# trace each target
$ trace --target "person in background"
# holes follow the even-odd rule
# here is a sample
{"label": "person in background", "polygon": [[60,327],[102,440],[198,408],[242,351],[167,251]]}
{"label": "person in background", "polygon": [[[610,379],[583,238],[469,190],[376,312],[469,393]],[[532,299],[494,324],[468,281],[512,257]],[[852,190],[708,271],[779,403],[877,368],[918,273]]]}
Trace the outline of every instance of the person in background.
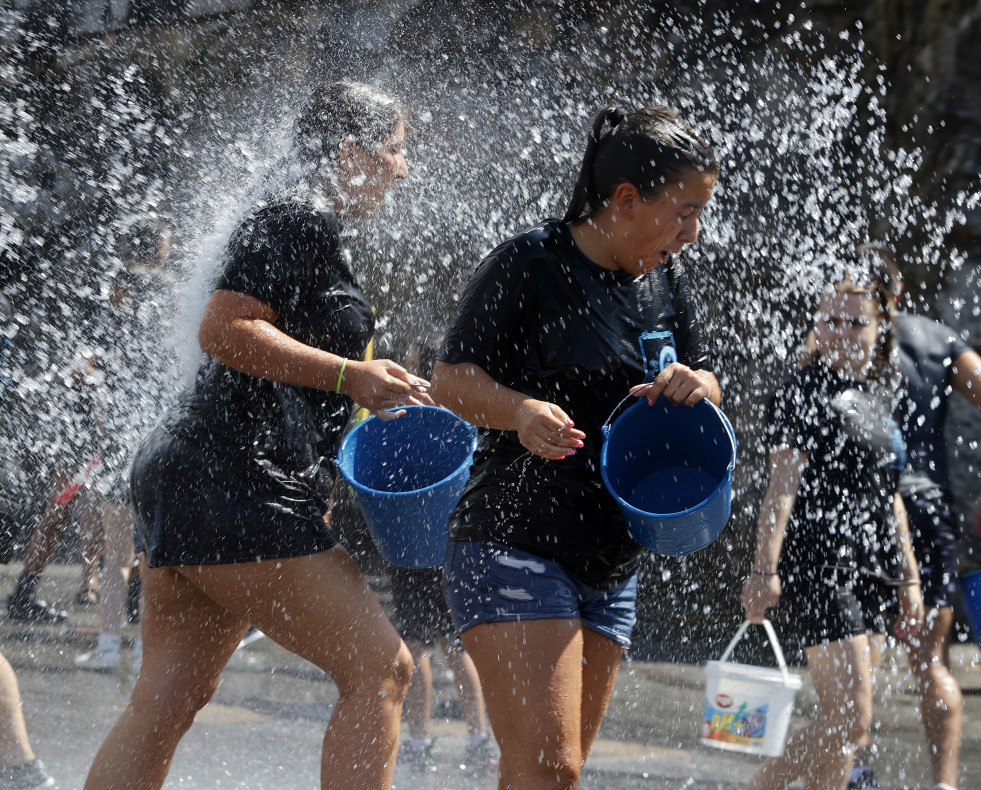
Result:
{"label": "person in background", "polygon": [[[890,249],[869,243],[858,248],[861,253],[878,257],[889,297],[900,372],[906,388],[900,412],[902,432],[907,445],[908,461],[900,476],[899,487],[907,513],[914,555],[919,563],[926,614],[922,631],[906,642],[911,669],[916,677],[921,700],[920,710],[930,756],[935,790],[955,790],[958,786],[963,697],[950,668],[950,648],[954,621],[953,604],[958,591],[957,547],[960,529],[951,508],[952,498],[945,427],[949,398],[955,391],[981,411],[981,355],[961,340],[954,329],[923,316],[901,309],[904,293],[901,273]],[[854,768],[850,788],[876,787],[869,765]],[[981,536],[981,494],[973,510],[973,531]],[[805,352],[809,357],[815,344],[810,336]]]}
{"label": "person in background", "polygon": [[610,106],[595,114],[577,185],[563,220],[548,220],[503,243],[482,262],[467,287],[434,371],[434,398],[481,430],[470,478],[451,521],[443,584],[455,625],[479,672],[493,731],[501,750],[500,787],[512,790],[575,787],[605,713],[624,649],[629,645],[636,614],[637,567],[642,548],[632,540],[599,471],[604,422],[630,394],[655,400],[663,395],[681,408],[720,398],[719,384],[710,370],[684,266],[676,255],[698,239],[699,216],[712,195],[720,168],[713,150],[673,111],[662,106],[626,111]]}
{"label": "person in background", "polygon": [[35,757],[28,736],[23,711],[23,706],[15,673],[7,658],[0,653],[0,786],[6,790],[25,790],[55,786],[55,780],[48,775],[42,762]]}
{"label": "person in background", "polygon": [[[472,660],[453,633],[453,626],[441,588],[442,567],[414,569],[391,565],[389,571],[396,626],[412,653],[415,669],[404,705],[404,719],[408,726],[409,737],[404,740],[400,755],[419,773],[437,772],[440,768],[432,755],[433,740],[431,726],[434,686],[432,654],[438,644],[442,649],[453,676],[468,734],[468,743],[461,763],[466,771],[477,772],[495,765],[490,747],[490,735],[487,729],[486,712],[478,674]],[[411,345],[406,356],[406,369],[423,378],[429,378],[443,334],[431,329],[421,334]]]}
{"label": "person in background", "polygon": [[373,315],[358,280],[344,227],[376,216],[387,193],[409,173],[403,150],[407,120],[404,105],[387,93],[364,83],[334,82],[316,88],[297,117],[294,154],[274,184],[233,233],[199,327],[199,341],[204,352],[194,387],[143,443],[134,460],[131,481],[134,507],[147,552],[142,613],[143,663],[129,703],[97,753],[85,784],[86,790],[153,789],[163,786],[177,745],[218,686],[224,667],[250,625],[331,675],[340,693],[323,737],[321,788],[376,790],[389,787],[396,762],[402,704],[412,673],[412,657],[357,567],[326,525],[339,439],[357,402],[385,418],[399,418],[405,411],[385,411],[404,404],[431,404],[421,380],[390,360],[361,361],[374,329]]}
{"label": "person in background", "polygon": [[[99,353],[99,368],[104,372],[93,399],[102,462],[88,494],[87,506],[96,517],[102,568],[99,602],[101,627],[94,648],[77,656],[74,663],[79,668],[92,671],[110,671],[120,667],[121,627],[127,612],[130,574],[134,564],[134,514],[130,500],[129,477],[131,457],[137,445],[159,415],[163,384],[152,369],[166,354],[148,352],[147,344],[152,342],[157,350],[160,342],[152,332],[158,324],[149,291],[155,286],[162,287],[168,273],[165,266],[171,247],[171,231],[167,224],[151,217],[133,219],[123,228],[117,243],[118,265],[111,282],[107,300],[112,309],[105,322]],[[133,660],[140,663],[139,648]]]}
{"label": "person in background", "polygon": [[898,597],[899,617],[893,630],[901,639],[915,637],[922,625],[923,611],[919,577],[898,486],[905,453],[897,420],[899,379],[892,357],[893,337],[887,290],[880,272],[857,258],[824,290],[815,317],[816,354],[810,365],[795,372],[775,393],[769,407],[770,482],[760,509],[752,567],[740,597],[749,621],[760,624],[770,609],[780,604],[803,646],[818,700],[817,718],[791,736],[781,757],[768,758],[747,786],[751,790],[779,790],[801,777],[805,790],[846,790],[856,749],[868,743],[878,646],[876,636],[886,634],[886,612]]}

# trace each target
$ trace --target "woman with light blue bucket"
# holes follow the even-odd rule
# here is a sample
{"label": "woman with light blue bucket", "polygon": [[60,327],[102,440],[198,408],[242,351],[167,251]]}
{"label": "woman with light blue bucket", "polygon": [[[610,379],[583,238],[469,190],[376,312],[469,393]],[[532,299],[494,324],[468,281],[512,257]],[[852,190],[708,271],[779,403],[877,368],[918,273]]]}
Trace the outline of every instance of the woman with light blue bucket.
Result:
{"label": "woman with light blue bucket", "polygon": [[[644,548],[636,541],[624,507],[634,495],[612,480],[608,491],[601,470],[605,423],[631,395],[645,399],[626,412],[669,410],[671,418],[707,407],[717,423],[720,395],[693,307],[686,268],[675,255],[697,240],[699,217],[715,187],[719,166],[713,150],[671,110],[656,106],[628,112],[609,106],[595,115],[577,186],[564,219],[546,221],[504,242],[480,264],[465,293],[434,372],[434,398],[480,430],[470,478],[451,520],[443,583],[457,629],[481,676],[490,719],[502,752],[500,788],[573,788],[604,716],[619,663],[634,626],[638,560]],[[687,473],[676,442],[676,476]],[[731,460],[734,440],[723,430],[727,460]],[[636,457],[638,467],[652,459]]]}

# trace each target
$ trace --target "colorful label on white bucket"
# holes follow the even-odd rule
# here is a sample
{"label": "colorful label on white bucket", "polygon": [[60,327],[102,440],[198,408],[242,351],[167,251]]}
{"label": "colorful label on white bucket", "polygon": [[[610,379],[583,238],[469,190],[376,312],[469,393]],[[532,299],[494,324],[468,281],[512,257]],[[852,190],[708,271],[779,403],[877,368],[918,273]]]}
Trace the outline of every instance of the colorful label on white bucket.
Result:
{"label": "colorful label on white bucket", "polygon": [[741,699],[737,700],[725,693],[720,692],[715,694],[713,699],[705,699],[702,739],[738,746],[742,750],[763,752],[770,703],[760,700]]}

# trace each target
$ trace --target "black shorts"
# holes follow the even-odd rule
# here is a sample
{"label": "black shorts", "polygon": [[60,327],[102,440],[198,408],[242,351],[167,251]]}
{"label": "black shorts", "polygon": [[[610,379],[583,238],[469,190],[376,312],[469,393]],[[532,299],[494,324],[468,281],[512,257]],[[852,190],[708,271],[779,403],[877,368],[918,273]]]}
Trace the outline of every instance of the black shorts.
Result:
{"label": "black shorts", "polygon": [[909,522],[913,551],[919,565],[925,607],[951,607],[959,587],[956,551],[958,539],[958,528],[950,506],[949,497],[939,490],[916,492],[903,496]]}
{"label": "black shorts", "polygon": [[397,629],[404,640],[419,642],[428,646],[433,646],[442,639],[452,637],[454,630],[448,608],[441,588],[442,568],[428,568],[414,569],[392,566],[390,573],[391,586]]}
{"label": "black shorts", "polygon": [[324,523],[322,506],[304,488],[249,461],[246,455],[234,453],[235,447],[224,457],[159,428],[148,437],[135,456],[131,476],[132,496],[137,523],[145,542],[149,567],[226,564],[311,555],[335,547],[337,540]]}
{"label": "black shorts", "polygon": [[809,647],[866,634],[886,634],[888,623],[894,618],[895,604],[894,588],[881,580],[851,571],[837,573],[830,570],[825,570],[811,578],[806,573],[800,578],[783,581],[784,594],[781,604],[783,619],[795,633],[802,647]]}

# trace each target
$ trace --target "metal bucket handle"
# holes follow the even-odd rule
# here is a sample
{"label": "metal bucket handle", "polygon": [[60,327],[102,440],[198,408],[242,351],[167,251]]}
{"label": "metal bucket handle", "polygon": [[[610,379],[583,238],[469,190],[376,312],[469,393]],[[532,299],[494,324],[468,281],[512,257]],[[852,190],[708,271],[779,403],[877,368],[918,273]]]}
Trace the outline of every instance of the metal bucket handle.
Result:
{"label": "metal bucket handle", "polygon": [[[771,623],[767,618],[762,621],[763,628],[765,628],[779,667],[786,681],[790,676],[785,659],[774,629]],[[722,655],[719,660],[720,663],[725,663],[733,651],[736,645],[744,635],[751,624],[749,620],[744,620]]]}

